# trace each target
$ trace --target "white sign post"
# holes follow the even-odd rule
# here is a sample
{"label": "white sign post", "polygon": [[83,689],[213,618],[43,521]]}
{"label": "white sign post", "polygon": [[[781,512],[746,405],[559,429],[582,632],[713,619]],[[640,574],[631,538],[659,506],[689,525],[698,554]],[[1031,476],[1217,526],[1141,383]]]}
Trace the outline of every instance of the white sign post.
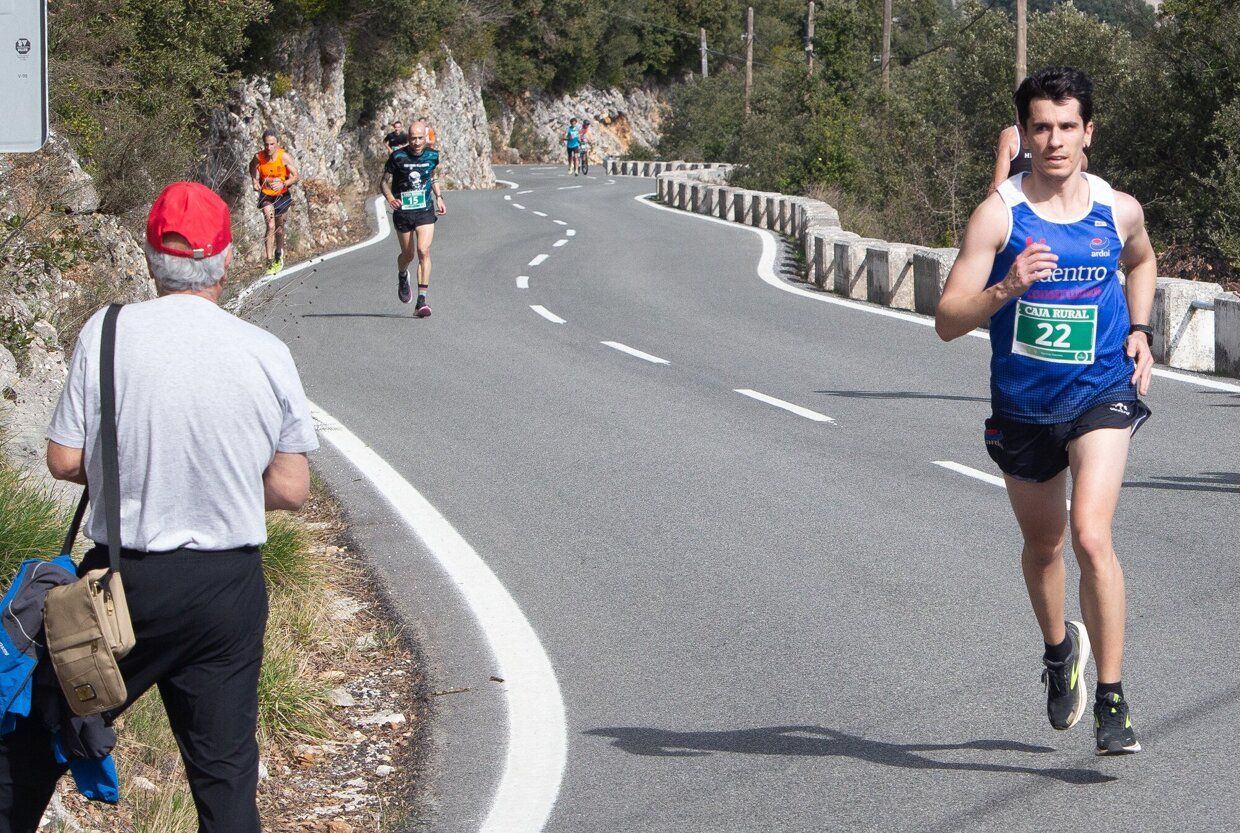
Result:
{"label": "white sign post", "polygon": [[31,152],[39,150],[47,141],[49,131],[47,53],[47,0],[0,0],[0,152]]}

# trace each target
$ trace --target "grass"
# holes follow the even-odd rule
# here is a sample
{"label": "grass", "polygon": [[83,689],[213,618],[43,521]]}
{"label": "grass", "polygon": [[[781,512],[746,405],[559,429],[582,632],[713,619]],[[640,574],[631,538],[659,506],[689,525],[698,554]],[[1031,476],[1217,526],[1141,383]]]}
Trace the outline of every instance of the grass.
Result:
{"label": "grass", "polygon": [[62,503],[48,486],[4,460],[0,458],[0,585],[7,588],[22,561],[31,558],[51,558],[58,554],[72,516],[72,508]]}

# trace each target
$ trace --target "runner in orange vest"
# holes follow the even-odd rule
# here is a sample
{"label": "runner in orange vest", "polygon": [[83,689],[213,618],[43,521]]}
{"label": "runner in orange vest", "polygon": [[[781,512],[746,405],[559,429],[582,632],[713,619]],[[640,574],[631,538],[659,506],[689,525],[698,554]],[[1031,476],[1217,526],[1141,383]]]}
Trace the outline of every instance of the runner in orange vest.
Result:
{"label": "runner in orange vest", "polygon": [[266,274],[275,274],[282,270],[285,216],[292,202],[289,186],[299,181],[299,171],[295,162],[279,144],[278,135],[272,130],[266,130],[263,135],[264,149],[256,154],[249,165],[253,189],[259,194],[258,205],[266,220],[265,252],[266,262]]}

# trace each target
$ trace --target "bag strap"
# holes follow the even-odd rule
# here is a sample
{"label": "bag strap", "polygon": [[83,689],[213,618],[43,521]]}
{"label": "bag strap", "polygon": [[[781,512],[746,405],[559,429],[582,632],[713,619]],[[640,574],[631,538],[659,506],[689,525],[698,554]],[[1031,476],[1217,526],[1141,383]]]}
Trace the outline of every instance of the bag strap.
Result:
{"label": "bag strap", "polygon": [[120,572],[121,526],[119,469],[116,412],[115,373],[115,349],[117,320],[122,304],[111,304],[105,314],[102,324],[100,370],[101,431],[104,508],[109,551],[109,574]]}
{"label": "bag strap", "polygon": [[83,492],[76,509],[69,529],[61,549],[61,555],[67,555],[71,554],[74,543],[76,540],[79,530],[89,499],[89,490],[87,487]]}

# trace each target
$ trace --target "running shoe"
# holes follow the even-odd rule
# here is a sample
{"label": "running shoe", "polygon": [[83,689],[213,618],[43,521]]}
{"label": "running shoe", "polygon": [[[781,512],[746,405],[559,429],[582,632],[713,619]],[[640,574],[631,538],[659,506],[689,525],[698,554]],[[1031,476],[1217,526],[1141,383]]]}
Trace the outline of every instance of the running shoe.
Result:
{"label": "running shoe", "polygon": [[398,273],[398,297],[401,303],[409,303],[412,299],[412,292],[407,271],[402,271]]}
{"label": "running shoe", "polygon": [[265,274],[269,276],[277,274],[280,270],[280,264],[274,259],[270,259],[267,263],[265,270]]}
{"label": "running shoe", "polygon": [[1094,707],[1096,742],[1096,755],[1115,755],[1135,753],[1141,751],[1141,747],[1135,736],[1127,703],[1119,694],[1111,693],[1096,699]]}
{"label": "running shoe", "polygon": [[282,255],[277,255],[272,264],[273,273],[277,273],[281,271],[283,267],[283,262]]}
{"label": "running shoe", "polygon": [[1075,725],[1082,717],[1086,707],[1084,671],[1090,655],[1090,644],[1087,630],[1081,622],[1066,622],[1067,636],[1071,645],[1069,656],[1062,663],[1043,658],[1044,668],[1041,679],[1047,692],[1047,711],[1051,726],[1057,730],[1066,730]]}
{"label": "running shoe", "polygon": [[425,296],[419,294],[415,308],[415,312],[418,317],[424,318],[430,316],[432,311],[430,306],[426,302]]}

